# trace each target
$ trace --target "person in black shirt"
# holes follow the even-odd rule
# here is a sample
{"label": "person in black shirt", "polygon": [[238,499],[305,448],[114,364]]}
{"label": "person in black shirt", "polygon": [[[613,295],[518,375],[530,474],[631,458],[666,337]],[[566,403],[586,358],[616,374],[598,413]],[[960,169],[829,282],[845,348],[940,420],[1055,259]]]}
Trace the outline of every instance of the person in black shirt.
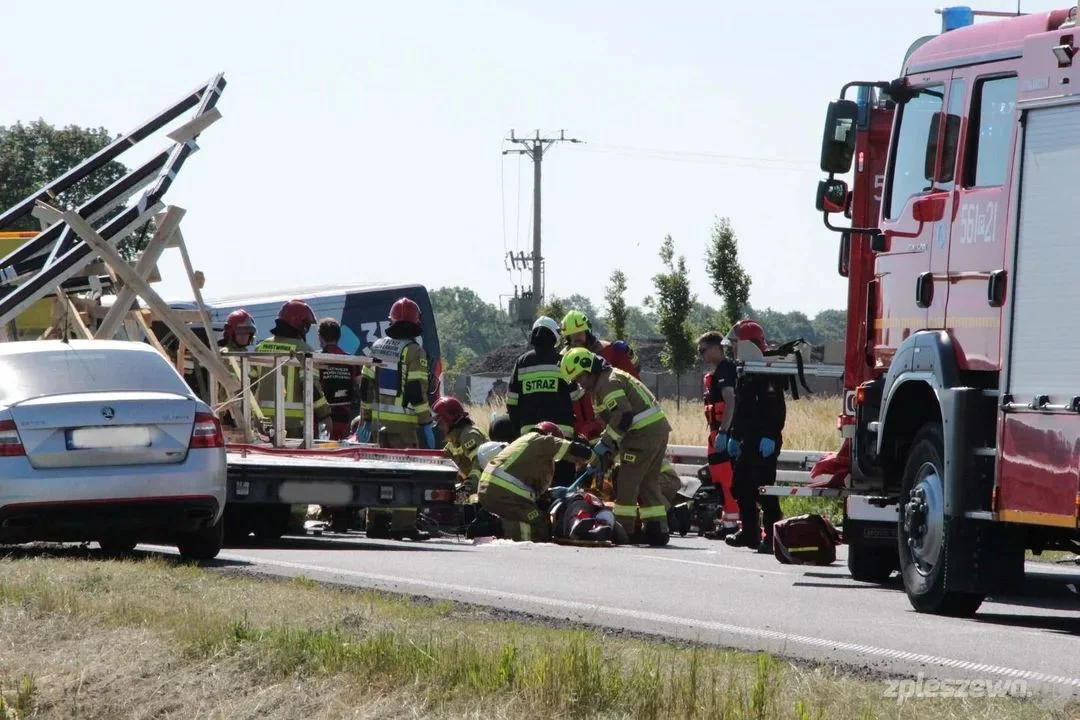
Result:
{"label": "person in black shirt", "polygon": [[[567,438],[574,438],[573,394],[577,385],[567,381],[561,372],[558,346],[561,339],[559,325],[553,318],[541,316],[533,324],[530,335],[531,349],[517,359],[510,381],[506,400],[509,417],[520,436],[532,431],[539,422],[553,422]],[[558,462],[556,466],[555,485],[569,484],[574,479],[574,466],[567,462]]]}
{"label": "person in black shirt", "polygon": [[739,508],[732,490],[733,468],[727,445],[738,446],[730,434],[735,414],[735,390],[737,382],[737,369],[734,361],[726,356],[724,343],[725,335],[716,331],[709,331],[696,340],[698,352],[706,366],[713,366],[712,370],[705,374],[703,402],[705,414],[709,429],[708,460],[709,477],[712,481],[711,497],[716,496],[717,504],[722,507],[719,526],[711,525],[702,533],[708,539],[722,539],[738,530]]}
{"label": "person in black shirt", "polygon": [[[772,553],[772,528],[783,516],[777,497],[760,495],[760,487],[775,485],[778,458],[782,445],[782,432],[786,418],[783,378],[764,374],[740,373],[735,391],[735,415],[728,450],[734,461],[733,491],[738,502],[742,526],[739,532],[724,538],[730,546],[755,548],[762,553]],[[724,340],[737,359],[737,349],[739,341],[750,341],[762,351],[766,349],[764,332],[758,322],[743,320],[734,325]],[[762,515],[760,525],[758,514],[759,505]],[[761,537],[762,524],[765,532],[763,541]]]}

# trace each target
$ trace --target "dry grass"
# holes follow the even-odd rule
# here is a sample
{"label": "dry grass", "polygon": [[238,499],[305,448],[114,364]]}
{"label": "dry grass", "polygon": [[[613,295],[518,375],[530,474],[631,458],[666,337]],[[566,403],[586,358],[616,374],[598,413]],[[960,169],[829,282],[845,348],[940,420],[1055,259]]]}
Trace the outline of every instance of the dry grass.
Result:
{"label": "dry grass", "polygon": [[[787,416],[784,432],[784,448],[794,450],[831,451],[838,449],[840,440],[835,420],[841,411],[841,399],[835,396],[822,397],[814,396],[809,398],[802,397],[798,400],[787,399]],[[684,401],[678,408],[674,400],[663,400],[662,405],[673,427],[670,443],[674,445],[693,445],[704,446],[707,442],[708,434],[701,403]],[[469,413],[485,427],[493,414],[505,412],[505,405],[494,404],[490,406],[468,406]]]}
{"label": "dry grass", "polygon": [[122,562],[34,557],[0,562],[0,718],[333,718],[348,717],[519,718],[819,718],[932,717],[965,719],[1067,717],[1060,702],[1009,699],[907,700],[902,705],[882,695],[887,683],[845,678],[830,667],[799,668],[769,656],[614,639],[595,632],[560,630],[489,619],[482,610],[445,603],[419,603],[374,592],[327,588],[307,580],[267,581],[229,577],[156,559]]}
{"label": "dry grass", "polygon": [[[833,451],[839,448],[840,438],[836,425],[836,419],[841,410],[841,399],[837,397],[802,397],[798,400],[787,399],[787,415],[783,439],[785,450]],[[705,446],[709,439],[701,402],[683,402],[677,407],[674,401],[664,400],[662,405],[673,429],[670,444]],[[786,517],[816,512],[825,515],[835,524],[841,524],[843,516],[842,501],[834,498],[781,498],[781,506]],[[479,418],[484,427],[492,414],[505,412],[505,405],[471,406],[467,408],[474,418]]]}

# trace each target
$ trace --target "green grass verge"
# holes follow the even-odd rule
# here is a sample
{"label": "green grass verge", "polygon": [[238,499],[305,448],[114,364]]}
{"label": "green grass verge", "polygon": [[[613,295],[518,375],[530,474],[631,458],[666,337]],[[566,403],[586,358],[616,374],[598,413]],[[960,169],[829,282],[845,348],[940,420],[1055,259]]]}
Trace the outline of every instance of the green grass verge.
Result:
{"label": "green grass verge", "polygon": [[593,630],[561,629],[494,619],[487,610],[443,602],[419,602],[369,591],[325,587],[306,579],[271,581],[234,577],[156,559],[121,562],[74,559],[19,559],[0,562],[0,720],[63,717],[350,717],[741,718],[776,719],[909,717],[976,718],[1023,718],[1068,717],[1060,703],[1002,698],[897,701],[885,696],[886,682],[847,677],[836,668],[797,666],[768,655],[617,638]]}

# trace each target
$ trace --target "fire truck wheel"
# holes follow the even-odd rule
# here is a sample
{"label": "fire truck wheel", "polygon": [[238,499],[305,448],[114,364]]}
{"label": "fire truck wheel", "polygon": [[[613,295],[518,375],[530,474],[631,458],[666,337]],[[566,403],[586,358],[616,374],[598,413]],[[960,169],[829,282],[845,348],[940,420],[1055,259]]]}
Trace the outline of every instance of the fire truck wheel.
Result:
{"label": "fire truck wheel", "polygon": [[925,424],[916,435],[905,466],[899,508],[899,551],[900,567],[905,589],[911,604],[917,611],[952,616],[964,617],[974,615],[984,598],[983,594],[953,591],[948,589],[946,560],[949,544],[957,539],[958,527],[950,523],[944,512],[944,445],[941,423],[936,422]]}
{"label": "fire truck wheel", "polygon": [[848,550],[847,565],[853,581],[882,584],[888,581],[893,571],[898,569],[898,555],[895,546],[881,547],[858,545],[849,545]]}

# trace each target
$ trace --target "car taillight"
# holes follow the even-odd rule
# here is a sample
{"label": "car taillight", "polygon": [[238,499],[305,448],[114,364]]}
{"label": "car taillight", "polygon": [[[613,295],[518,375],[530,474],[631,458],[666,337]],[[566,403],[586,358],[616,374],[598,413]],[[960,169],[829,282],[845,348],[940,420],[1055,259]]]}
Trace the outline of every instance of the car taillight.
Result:
{"label": "car taillight", "polygon": [[452,490],[434,490],[430,489],[424,491],[424,497],[426,502],[451,502],[454,498]]}
{"label": "car taillight", "polygon": [[195,449],[216,448],[224,446],[224,440],[219,420],[211,413],[196,413],[195,420],[189,445],[189,449]]}
{"label": "car taillight", "polygon": [[25,456],[25,451],[18,434],[14,420],[0,420],[0,457],[6,457]]}

